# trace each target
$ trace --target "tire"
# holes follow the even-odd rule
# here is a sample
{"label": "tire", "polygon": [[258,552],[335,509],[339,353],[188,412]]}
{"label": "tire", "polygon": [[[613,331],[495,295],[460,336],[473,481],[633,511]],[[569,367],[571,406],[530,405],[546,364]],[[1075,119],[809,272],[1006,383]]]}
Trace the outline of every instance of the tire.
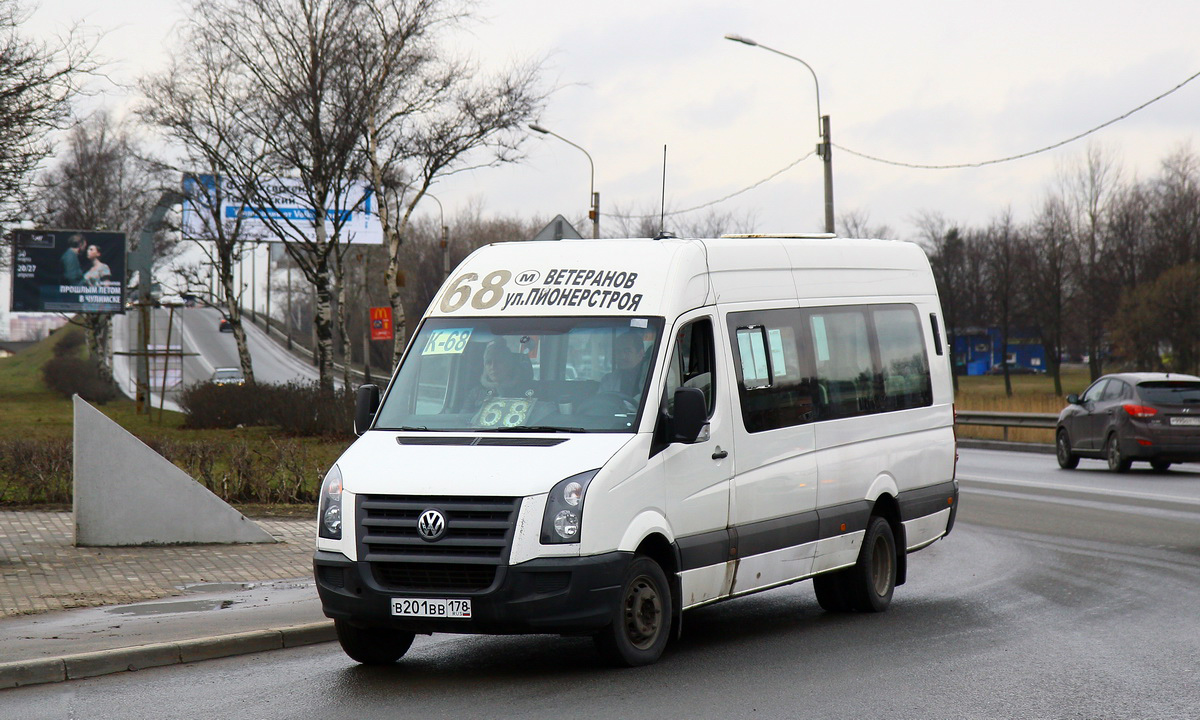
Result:
{"label": "tire", "polygon": [[386,665],[394,663],[404,655],[412,645],[415,634],[390,628],[372,627],[357,627],[343,620],[335,620],[335,629],[339,643],[346,654],[355,661],[367,665]]}
{"label": "tire", "polygon": [[1108,439],[1105,445],[1105,454],[1108,464],[1109,469],[1113,472],[1118,473],[1124,473],[1128,471],[1132,464],[1132,460],[1123,456],[1120,450],[1118,436],[1114,433],[1109,435]]}
{"label": "tire", "polygon": [[1151,467],[1157,472],[1166,472],[1170,467],[1172,463],[1167,461],[1159,460],[1151,460],[1150,463]]}
{"label": "tire", "polygon": [[1059,466],[1064,469],[1076,469],[1079,463],[1079,456],[1071,452],[1070,441],[1066,429],[1060,429],[1057,434],[1056,439],[1056,455]]}
{"label": "tire", "polygon": [[673,616],[673,606],[668,581],[660,566],[651,558],[639,555],[634,558],[626,572],[619,599],[613,613],[612,623],[595,637],[596,646],[605,659],[618,666],[633,667],[652,664],[660,658],[669,638]]}
{"label": "tire", "polygon": [[889,606],[894,590],[898,564],[894,537],[890,524],[881,516],[871,516],[857,563],[849,575],[849,594],[855,610],[862,612],[883,612]]}

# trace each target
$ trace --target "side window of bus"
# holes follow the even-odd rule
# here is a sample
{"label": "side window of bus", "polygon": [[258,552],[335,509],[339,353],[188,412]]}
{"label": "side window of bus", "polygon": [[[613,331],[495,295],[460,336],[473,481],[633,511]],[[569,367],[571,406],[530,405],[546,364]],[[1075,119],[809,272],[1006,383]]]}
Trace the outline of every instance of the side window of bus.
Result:
{"label": "side window of bus", "polygon": [[873,308],[871,312],[879,350],[882,381],[882,410],[899,410],[927,406],[932,403],[932,389],[928,359],[922,335],[922,328],[915,306],[897,306]]}
{"label": "side window of bus", "polygon": [[714,347],[712,322],[710,318],[702,318],[689,323],[682,328],[676,335],[669,363],[664,401],[669,413],[673,413],[673,401],[675,389],[682,387],[692,387],[701,389],[705,396],[707,407],[707,414],[711,419],[714,409]]}
{"label": "side window of bus", "polygon": [[809,325],[820,393],[819,417],[823,419],[851,417],[876,412],[878,408],[877,377],[871,351],[870,336],[865,308],[830,308],[817,310],[809,313]]}
{"label": "side window of bus", "polygon": [[804,424],[814,419],[816,387],[813,378],[810,347],[796,327],[803,317],[796,308],[730,313],[729,321],[738,380],[738,391],[744,425],[750,433]]}

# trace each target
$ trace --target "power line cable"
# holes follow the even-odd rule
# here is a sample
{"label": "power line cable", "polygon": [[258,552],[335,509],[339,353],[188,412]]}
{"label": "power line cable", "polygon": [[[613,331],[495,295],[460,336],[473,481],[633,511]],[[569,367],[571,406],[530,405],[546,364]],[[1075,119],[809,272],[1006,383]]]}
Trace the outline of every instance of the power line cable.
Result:
{"label": "power line cable", "polygon": [[[941,165],[912,163],[891,160],[860,152],[835,143],[831,144],[842,151],[864,159],[885,164],[913,169],[959,169],[988,166],[1022,159],[1053,150],[1081,139],[1123,120],[1178,91],[1199,77],[1200,72],[1196,72],[1172,88],[1120,115],[1090,129],[1066,139],[1038,149],[996,159],[968,163],[946,164]],[[756,188],[772,180],[815,154],[814,150],[799,158],[780,170],[742,189],[718,199],[689,208],[665,213],[672,216],[706,208],[720,203]],[[657,217],[659,215],[625,215],[610,213],[610,216],[623,219],[643,219]]]}
{"label": "power line cable", "polygon": [[[745,192],[749,192],[755,188],[780,176],[816,154],[816,149],[805,156],[794,159],[786,168],[778,170],[752,185],[744,187],[740,190],[732,192],[723,198],[719,198],[695,207],[682,210],[673,210],[663,215],[682,215],[686,212],[694,212],[736,197]],[[610,212],[610,217],[618,217],[624,220],[645,220],[649,217],[659,217],[659,215],[621,215],[616,212]]]}
{"label": "power line cable", "polygon": [[1176,92],[1200,76],[1198,71],[1174,87],[1121,115],[1083,132],[1066,139],[1041,148],[997,159],[976,162],[940,165],[913,163],[889,160],[850,149],[834,143],[838,149],[861,158],[889,165],[917,169],[957,169],[987,166],[1026,158],[1058,148],[1088,136],[1129,117],[1136,113]]}

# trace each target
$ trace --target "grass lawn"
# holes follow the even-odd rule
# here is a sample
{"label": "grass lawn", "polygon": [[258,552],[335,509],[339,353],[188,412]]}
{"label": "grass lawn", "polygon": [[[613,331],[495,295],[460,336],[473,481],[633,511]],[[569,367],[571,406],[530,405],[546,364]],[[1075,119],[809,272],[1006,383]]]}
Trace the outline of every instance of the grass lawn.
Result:
{"label": "grass lawn", "polygon": [[[135,401],[121,398],[94,407],[144,442],[153,446],[166,447],[193,457],[204,456],[210,486],[245,483],[256,478],[271,483],[281,482],[304,489],[304,495],[314,496],[324,472],[348,445],[348,441],[315,437],[288,437],[272,427],[249,427],[233,429],[184,429],[183,414],[155,409],[148,413],[138,414]],[[53,347],[64,332],[82,332],[77,328],[66,326],[39,343],[10,358],[0,358],[0,442],[56,441],[70,443],[73,435],[73,401],[49,390],[42,381],[41,367],[53,354]],[[258,515],[295,512],[274,504],[259,503],[252,506]],[[210,456],[196,450],[197,446],[210,448]],[[307,514],[312,506],[306,502],[301,505]],[[177,457],[170,458],[186,470]],[[6,502],[13,501],[11,491]],[[0,477],[1,486],[7,479]],[[28,502],[38,502],[35,496]]]}
{"label": "grass lawn", "polygon": [[[957,410],[999,412],[1057,413],[1066,406],[1065,394],[1081,393],[1091,382],[1087,365],[1073,365],[1062,368],[1061,376],[1064,395],[1055,395],[1053,378],[1047,374],[1011,375],[1013,394],[1010,398],[1005,393],[1004,377],[999,375],[960,376],[955,401]],[[1053,443],[1053,430],[1010,429],[1008,438],[1015,441]],[[1000,439],[1003,432],[1001,428],[974,427],[961,426],[958,431],[960,437],[973,438]]]}

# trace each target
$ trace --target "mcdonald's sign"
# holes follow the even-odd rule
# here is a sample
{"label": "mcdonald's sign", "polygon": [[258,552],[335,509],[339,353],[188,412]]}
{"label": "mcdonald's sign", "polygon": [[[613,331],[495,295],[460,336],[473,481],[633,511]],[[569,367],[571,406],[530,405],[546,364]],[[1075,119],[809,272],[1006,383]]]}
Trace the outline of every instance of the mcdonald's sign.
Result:
{"label": "mcdonald's sign", "polygon": [[392,340],[394,336],[392,318],[392,307],[372,307],[370,310],[370,336],[371,340]]}

